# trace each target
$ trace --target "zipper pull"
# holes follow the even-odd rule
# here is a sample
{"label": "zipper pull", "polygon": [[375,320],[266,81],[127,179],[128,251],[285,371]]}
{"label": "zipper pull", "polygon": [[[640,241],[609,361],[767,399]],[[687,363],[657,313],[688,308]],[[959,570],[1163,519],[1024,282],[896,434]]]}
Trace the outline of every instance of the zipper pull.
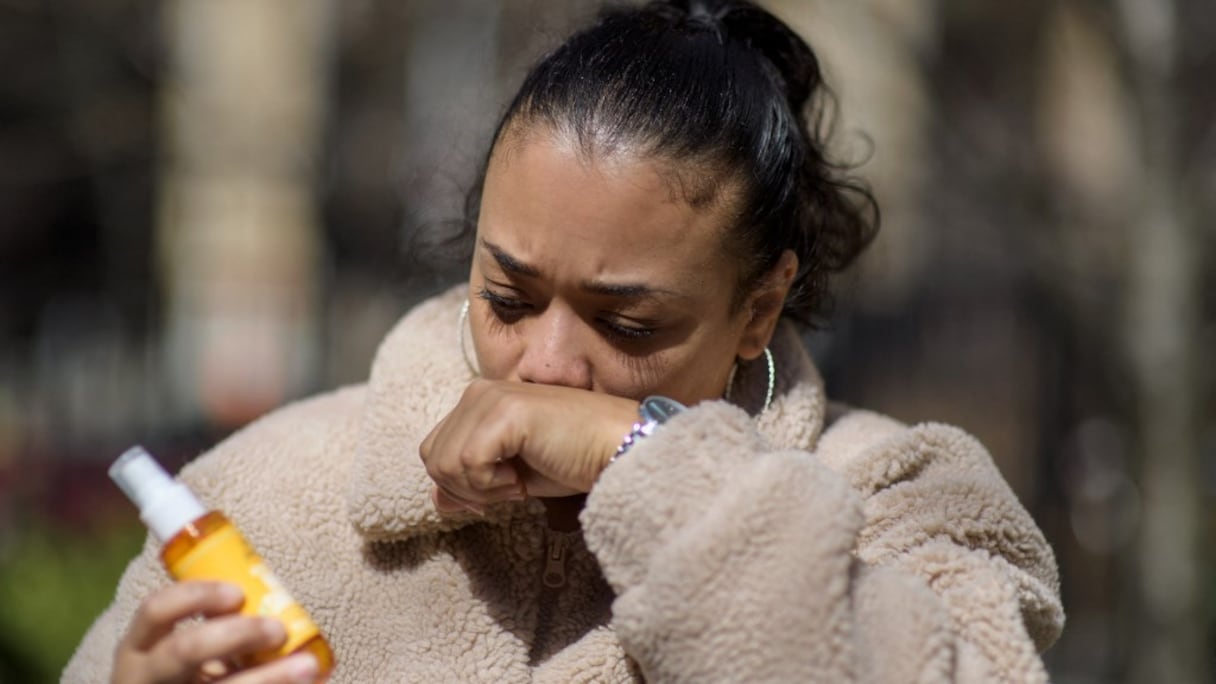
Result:
{"label": "zipper pull", "polygon": [[546,587],[554,589],[564,587],[566,583],[566,563],[567,551],[564,537],[552,535],[549,541],[543,577],[543,582]]}

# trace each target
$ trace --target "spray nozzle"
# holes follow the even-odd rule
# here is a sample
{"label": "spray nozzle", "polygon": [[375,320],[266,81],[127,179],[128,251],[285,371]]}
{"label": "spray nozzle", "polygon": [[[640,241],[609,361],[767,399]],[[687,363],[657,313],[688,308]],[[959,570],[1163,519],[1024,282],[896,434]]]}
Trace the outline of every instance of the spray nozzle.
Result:
{"label": "spray nozzle", "polygon": [[154,458],[142,446],[134,446],[122,454],[109,469],[109,476],[140,510],[141,518],[157,538],[164,541],[172,537],[186,525],[206,512],[203,506],[186,486],[172,478]]}
{"label": "spray nozzle", "polygon": [[155,491],[173,484],[173,480],[154,458],[141,446],[136,445],[124,452],[111,466],[108,471],[110,477],[122,490],[127,497],[141,509],[148,503]]}

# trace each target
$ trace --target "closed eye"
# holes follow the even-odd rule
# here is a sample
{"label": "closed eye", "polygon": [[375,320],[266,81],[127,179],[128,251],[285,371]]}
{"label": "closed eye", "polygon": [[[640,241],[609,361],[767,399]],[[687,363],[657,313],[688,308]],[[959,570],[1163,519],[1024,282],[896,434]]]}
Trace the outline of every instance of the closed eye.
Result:
{"label": "closed eye", "polygon": [[497,317],[504,322],[511,323],[516,321],[528,312],[532,308],[530,304],[521,299],[500,294],[483,287],[477,293],[480,298],[487,302]]}
{"label": "closed eye", "polygon": [[[521,298],[500,293],[484,287],[478,290],[477,296],[487,302],[497,318],[504,323],[515,323],[534,309],[532,304]],[[639,341],[651,337],[656,331],[656,327],[625,323],[613,316],[600,316],[596,321],[603,335],[611,341],[618,343]]]}
{"label": "closed eye", "polygon": [[599,318],[599,322],[606,334],[611,338],[629,341],[641,340],[651,336],[657,331],[652,327],[628,325],[606,318]]}

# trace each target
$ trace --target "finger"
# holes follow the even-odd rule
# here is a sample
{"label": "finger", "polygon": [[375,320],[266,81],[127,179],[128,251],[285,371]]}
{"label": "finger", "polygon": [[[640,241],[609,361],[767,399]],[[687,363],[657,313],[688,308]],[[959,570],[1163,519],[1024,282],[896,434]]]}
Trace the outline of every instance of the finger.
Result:
{"label": "finger", "polygon": [[424,439],[419,448],[419,455],[424,464],[428,463],[429,457],[433,452],[437,441],[448,423],[452,413],[447,413],[432,429]]}
{"label": "finger", "polygon": [[513,464],[508,462],[497,462],[490,468],[483,469],[479,474],[482,481],[477,483],[482,491],[500,490],[510,486],[518,490],[519,478],[518,472]]}
{"label": "finger", "polygon": [[519,431],[516,419],[509,413],[499,412],[493,416],[487,416],[465,434],[463,443],[456,457],[450,465],[458,470],[453,479],[463,486],[450,489],[467,498],[477,491],[488,490],[517,483],[519,479],[515,466],[515,456],[518,451]]}
{"label": "finger", "polygon": [[286,630],[281,622],[272,618],[257,618],[240,615],[230,615],[208,620],[200,624],[175,631],[156,645],[149,654],[153,669],[164,679],[178,678],[186,673],[195,672],[213,661],[233,661],[241,656],[278,647],[287,640]]}
{"label": "finger", "polygon": [[204,662],[199,667],[199,679],[205,682],[213,682],[219,680],[236,669],[230,663],[217,659],[213,659]]}
{"label": "finger", "polygon": [[483,492],[516,483],[519,477],[509,464],[504,466],[503,461],[514,456],[519,433],[514,416],[518,411],[503,403],[501,393],[493,391],[499,385],[484,382],[470,384],[459,403],[428,436],[420,447],[420,455],[432,480],[457,499],[476,504],[481,502]]}
{"label": "finger", "polygon": [[430,477],[438,483],[453,486],[465,486],[467,469],[465,462],[470,455],[470,436],[475,430],[477,423],[476,416],[470,416],[470,409],[460,405],[440,421],[420,446],[420,456]]}
{"label": "finger", "polygon": [[432,457],[433,461],[428,464],[428,472],[436,483],[453,495],[467,501],[479,501],[481,491],[492,489],[499,484],[511,484],[519,480],[511,465],[498,462],[501,455],[497,450],[490,449],[477,435],[466,432],[462,435],[452,435],[443,447],[438,447]]}
{"label": "finger", "polygon": [[178,621],[194,615],[212,616],[232,612],[239,609],[244,599],[243,593],[239,587],[228,583],[203,581],[182,581],[168,586],[149,595],[141,604],[135,615],[127,636],[128,643],[140,650],[148,649],[170,632]]}
{"label": "finger", "polygon": [[541,498],[552,497],[564,497],[582,493],[576,489],[537,472],[525,466],[521,466],[521,479],[520,486],[529,496]]}
{"label": "finger", "polygon": [[480,493],[480,500],[490,504],[513,501],[521,501],[527,499],[529,494],[523,481],[500,487]]}
{"label": "finger", "polygon": [[467,498],[454,494],[449,491],[437,486],[432,491],[432,500],[438,512],[442,514],[449,514],[469,512],[479,515],[484,515],[488,506],[502,503],[523,501],[528,498],[528,494],[523,485],[520,483],[477,493],[475,498]]}
{"label": "finger", "polygon": [[241,672],[234,676],[224,680],[225,684],[301,684],[315,682],[319,674],[319,669],[316,657],[308,653],[297,653],[287,657],[253,668]]}
{"label": "finger", "polygon": [[469,512],[479,515],[484,515],[484,506],[458,496],[437,485],[432,489],[432,501],[437,511],[442,514],[451,514]]}

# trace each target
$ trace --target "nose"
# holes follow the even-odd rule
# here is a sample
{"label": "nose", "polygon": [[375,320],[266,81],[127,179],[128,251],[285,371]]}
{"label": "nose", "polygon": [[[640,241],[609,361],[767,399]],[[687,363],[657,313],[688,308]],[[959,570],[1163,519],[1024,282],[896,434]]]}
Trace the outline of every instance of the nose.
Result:
{"label": "nose", "polygon": [[522,352],[517,370],[521,381],[591,390],[592,386],[590,364],[580,339],[585,332],[583,323],[576,313],[554,301],[542,313],[531,320],[525,332],[525,348]]}

